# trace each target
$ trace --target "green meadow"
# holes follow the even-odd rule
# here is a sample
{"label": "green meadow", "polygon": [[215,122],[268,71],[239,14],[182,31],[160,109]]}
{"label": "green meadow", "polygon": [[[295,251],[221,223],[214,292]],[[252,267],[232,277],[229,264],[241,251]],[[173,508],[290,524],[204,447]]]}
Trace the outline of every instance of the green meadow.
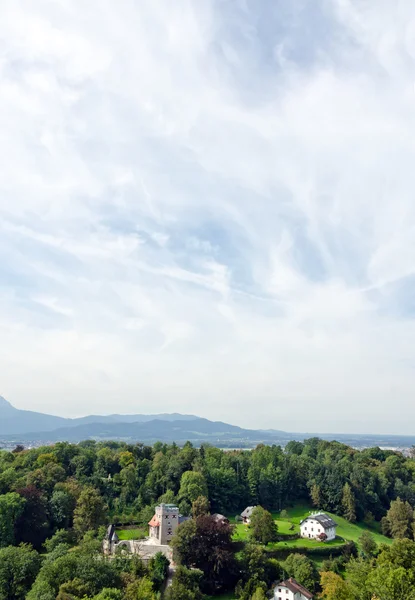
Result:
{"label": "green meadow", "polygon": [[[353,541],[357,543],[360,537],[364,531],[369,531],[373,536],[377,544],[391,544],[392,540],[382,535],[379,530],[379,523],[374,523],[371,528],[367,524],[361,523],[350,523],[342,517],[326,512],[338,523],[337,532],[337,539],[330,542],[323,542],[302,538],[274,543],[271,547],[279,548],[300,547],[308,547],[312,548],[321,547],[326,547],[330,545],[338,545],[342,542]],[[280,535],[288,535],[295,534],[300,532],[300,522],[313,511],[312,507],[306,504],[296,504],[295,506],[285,509],[288,514],[286,518],[281,519],[279,511],[272,513]],[[235,525],[234,541],[249,541],[249,527],[242,523],[235,523],[235,519],[230,519]]]}

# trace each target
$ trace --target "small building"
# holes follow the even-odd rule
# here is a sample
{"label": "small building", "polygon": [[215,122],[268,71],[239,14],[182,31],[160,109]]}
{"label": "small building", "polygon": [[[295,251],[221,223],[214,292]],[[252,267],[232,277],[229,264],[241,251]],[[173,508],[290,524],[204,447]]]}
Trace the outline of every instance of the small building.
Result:
{"label": "small building", "polygon": [[217,522],[224,524],[229,524],[229,519],[223,515],[218,513],[214,513],[212,516],[213,519]]}
{"label": "small building", "polygon": [[323,539],[327,541],[335,540],[337,523],[330,517],[324,513],[319,513],[313,513],[300,522],[300,534],[302,538],[319,539]]}
{"label": "small building", "polygon": [[251,520],[252,513],[256,507],[257,506],[249,506],[241,513],[241,517],[243,521],[245,524],[249,524]]}
{"label": "small building", "polygon": [[118,535],[117,535],[115,527],[113,524],[110,524],[107,529],[106,535],[106,539],[110,542],[114,542],[115,543],[119,541]]}
{"label": "small building", "polygon": [[274,600],[312,600],[313,596],[311,592],[301,585],[300,585],[293,577],[276,584],[274,588]]}
{"label": "small building", "polygon": [[107,529],[105,537],[103,543],[103,548],[105,553],[112,553],[116,545],[119,541],[119,539],[115,529],[115,526],[112,524],[110,524]]}

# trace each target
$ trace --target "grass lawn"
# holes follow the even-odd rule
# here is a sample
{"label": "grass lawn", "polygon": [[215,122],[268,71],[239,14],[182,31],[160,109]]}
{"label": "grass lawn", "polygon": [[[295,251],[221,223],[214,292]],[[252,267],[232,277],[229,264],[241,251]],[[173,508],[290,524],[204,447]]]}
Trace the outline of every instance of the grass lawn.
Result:
{"label": "grass lawn", "polygon": [[135,528],[131,529],[117,529],[116,532],[118,536],[119,540],[129,540],[142,539],[147,536],[147,531],[143,528]]}
{"label": "grass lawn", "polygon": [[310,539],[304,538],[299,538],[297,539],[277,542],[268,544],[269,548],[281,549],[288,548],[300,547],[309,548],[321,548],[329,546],[337,546],[341,545],[345,542],[340,538],[326,542],[322,542]]}
{"label": "grass lawn", "polygon": [[235,594],[232,592],[231,592],[217,596],[205,596],[205,600],[236,600]]}
{"label": "grass lawn", "polygon": [[[391,544],[392,540],[382,535],[379,530],[379,523],[374,523],[373,527],[369,527],[365,524],[361,523],[352,524],[342,517],[327,512],[335,521],[338,525],[336,532],[338,537],[348,541],[352,540],[357,543],[359,538],[366,529],[371,533],[378,544],[384,543]],[[280,519],[279,513],[272,513],[275,521],[278,526],[278,531],[280,535],[296,534],[300,532],[300,521],[310,514],[313,509],[309,505],[303,504],[296,504],[295,506],[287,509],[288,517],[284,519]],[[278,548],[299,546],[310,547],[324,547],[328,545],[338,545],[340,541],[339,538],[330,542],[320,542],[304,538],[284,541],[273,544],[272,547]],[[249,538],[249,528],[242,523],[237,523],[235,528],[234,541],[247,541]],[[294,525],[294,529],[290,530],[292,525]],[[229,519],[234,523],[235,519]]]}

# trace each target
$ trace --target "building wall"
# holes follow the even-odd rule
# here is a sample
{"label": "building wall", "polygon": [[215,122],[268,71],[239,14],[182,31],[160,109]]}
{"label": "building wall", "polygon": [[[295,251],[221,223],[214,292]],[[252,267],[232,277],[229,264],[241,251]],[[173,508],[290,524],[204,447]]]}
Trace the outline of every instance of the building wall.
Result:
{"label": "building wall", "polygon": [[157,526],[150,526],[149,533],[149,537],[152,538],[159,539],[159,527]]}
{"label": "building wall", "polygon": [[277,586],[274,590],[274,600],[308,600],[304,595],[299,592],[295,593],[292,592],[287,588],[283,586]]}
{"label": "building wall", "polygon": [[125,550],[130,555],[136,554],[140,556],[143,561],[148,561],[159,552],[163,553],[172,563],[172,548],[167,545],[152,544],[147,540],[125,540],[123,541],[111,544],[110,551],[110,555],[115,555],[119,551]]}
{"label": "building wall", "polygon": [[158,534],[158,539],[160,544],[163,545],[169,544],[179,524],[179,510],[175,505],[161,504],[156,507],[156,516],[160,523]]}
{"label": "building wall", "polygon": [[274,600],[295,600],[294,594],[284,586],[277,586],[274,590]]}

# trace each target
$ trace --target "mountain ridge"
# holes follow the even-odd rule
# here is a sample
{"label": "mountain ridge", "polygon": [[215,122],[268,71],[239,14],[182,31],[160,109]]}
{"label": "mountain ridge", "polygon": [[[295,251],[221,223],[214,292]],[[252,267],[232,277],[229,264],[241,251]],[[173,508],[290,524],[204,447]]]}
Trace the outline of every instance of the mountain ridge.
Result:
{"label": "mountain ridge", "polygon": [[5,440],[12,440],[17,438],[21,441],[29,440],[33,442],[43,441],[52,442],[62,441],[77,442],[87,439],[110,440],[139,441],[148,443],[157,441],[166,442],[182,442],[189,441],[199,443],[205,441],[215,442],[222,441],[239,443],[243,442],[258,443],[266,441],[270,443],[276,440],[276,436],[291,439],[291,435],[284,432],[275,432],[274,435],[266,436],[261,431],[244,429],[238,426],[232,425],[219,421],[212,421],[202,418],[196,418],[192,420],[186,420],[166,421],[159,419],[144,422],[122,423],[88,423],[72,427],[59,428],[55,430],[46,432],[29,432],[21,434],[10,434],[1,436]]}
{"label": "mountain ridge", "polygon": [[61,417],[38,412],[19,409],[16,408],[2,396],[0,396],[0,435],[35,433],[40,432],[45,433],[60,428],[69,428],[76,427],[87,424],[98,423],[107,424],[145,422],[157,419],[165,421],[181,421],[199,419],[194,415],[183,415],[179,413],[163,413],[156,415],[135,414],[121,415],[117,414],[105,415],[88,415],[83,417],[71,418]]}

